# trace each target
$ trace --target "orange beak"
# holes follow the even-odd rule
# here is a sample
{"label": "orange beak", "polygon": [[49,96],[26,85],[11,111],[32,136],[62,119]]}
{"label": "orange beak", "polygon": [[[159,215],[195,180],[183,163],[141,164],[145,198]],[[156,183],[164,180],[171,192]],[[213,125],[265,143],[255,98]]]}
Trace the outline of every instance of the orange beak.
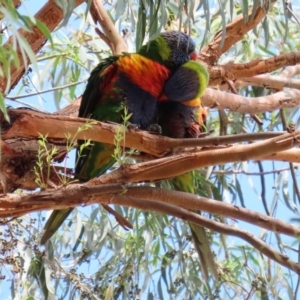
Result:
{"label": "orange beak", "polygon": [[190,60],[196,61],[198,56],[198,53],[195,51],[193,51],[190,55]]}

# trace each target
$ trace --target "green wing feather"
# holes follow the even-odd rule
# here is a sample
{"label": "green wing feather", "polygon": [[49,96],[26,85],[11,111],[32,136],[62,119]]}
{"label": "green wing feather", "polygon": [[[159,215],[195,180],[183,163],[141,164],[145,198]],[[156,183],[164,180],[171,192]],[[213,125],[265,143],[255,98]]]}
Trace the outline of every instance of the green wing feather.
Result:
{"label": "green wing feather", "polygon": [[[85,91],[82,97],[81,105],[79,111],[79,117],[88,118],[92,117],[97,120],[102,121],[108,120],[115,121],[113,117],[109,118],[109,114],[113,116],[120,110],[120,106],[115,105],[111,109],[111,104],[107,103],[101,103],[101,109],[96,109],[102,94],[99,86],[109,84],[115,74],[115,70],[113,68],[109,72],[108,68],[112,66],[118,60],[118,56],[113,56],[104,60],[93,70],[90,77]],[[89,180],[91,178],[99,176],[107,170],[114,162],[112,155],[115,147],[112,145],[100,143],[94,143],[93,147],[85,148],[79,158],[78,151],[77,152],[76,165],[75,172],[76,176],[81,182]],[[41,244],[45,244],[52,236],[69,216],[73,210],[72,207],[71,209],[59,210],[54,210],[47,221],[44,228],[44,233],[41,239]],[[102,111],[106,112],[106,115],[101,115]],[[94,167],[98,165],[98,169]]]}

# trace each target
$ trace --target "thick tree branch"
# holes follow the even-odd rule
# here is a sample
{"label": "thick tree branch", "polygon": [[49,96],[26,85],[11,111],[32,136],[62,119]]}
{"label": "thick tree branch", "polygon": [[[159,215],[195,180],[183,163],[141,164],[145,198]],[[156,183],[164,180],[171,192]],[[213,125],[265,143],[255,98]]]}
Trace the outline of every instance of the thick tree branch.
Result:
{"label": "thick tree branch", "polygon": [[[213,65],[219,60],[220,56],[239,41],[241,41],[244,35],[248,32],[256,27],[262,20],[266,15],[266,10],[260,6],[258,6],[255,15],[253,19],[251,20],[252,13],[253,9],[249,9],[248,17],[248,21],[244,21],[243,14],[241,14],[232,22],[226,26],[226,34],[224,39],[223,36],[222,31],[217,32],[214,38],[208,46],[204,47],[199,55],[200,60],[205,62],[210,65]],[[270,8],[274,7],[275,2],[270,4]]]}
{"label": "thick tree branch", "polygon": [[280,161],[284,161],[292,163],[300,163],[300,149],[291,149],[284,151],[271,154],[272,155],[267,155],[262,157],[261,160]]}
{"label": "thick tree branch", "polygon": [[151,181],[169,179],[198,168],[223,164],[230,162],[246,161],[252,159],[256,160],[269,155],[292,148],[300,143],[300,131],[297,131],[292,134],[287,134],[260,142],[246,145],[234,145],[230,148],[202,151],[197,153],[183,154],[165,158],[161,158],[156,160],[132,165],[124,165],[120,168],[108,174],[101,176],[101,178],[90,181],[91,184],[123,182],[122,183],[134,182]]}
{"label": "thick tree branch", "polygon": [[220,109],[229,109],[232,111],[237,111],[243,113],[249,113],[254,114],[263,112],[272,111],[283,108],[291,108],[296,107],[300,105],[300,90],[291,90],[275,93],[271,95],[253,98],[219,91],[208,88],[204,94],[201,98],[204,106]]}
{"label": "thick tree branch", "polygon": [[[65,139],[67,134],[73,137],[76,136],[76,139],[89,139],[96,141],[112,144],[114,144],[115,133],[120,125],[109,124],[93,121],[93,123],[87,131],[78,132],[78,129],[87,123],[92,121],[87,119],[68,117],[59,115],[43,114],[38,112],[25,110],[10,110],[9,113],[11,120],[11,125],[5,124],[2,125],[2,140],[17,138],[37,138],[39,134],[54,139]],[[173,139],[165,137],[153,135],[145,131],[127,130],[125,139],[124,146],[134,148],[147,153],[157,156],[161,156],[172,151],[173,147],[189,147],[197,146],[201,139],[192,139],[188,140],[184,139]]]}
{"label": "thick tree branch", "polygon": [[[92,185],[87,183],[83,184],[75,184],[44,191],[27,194],[9,194],[0,196],[0,217],[6,217],[37,211],[54,209],[61,209],[83,205],[89,205],[97,203],[107,204],[124,205],[154,211],[162,212],[168,214],[169,210],[164,211],[156,210],[157,203],[164,203],[184,209],[199,211],[205,211],[213,214],[225,216],[241,220],[274,232],[288,235],[294,237],[300,237],[300,228],[285,222],[281,220],[258,213],[245,208],[183,192],[169,190],[149,187],[132,187],[120,184],[112,184]],[[127,201],[123,203],[120,199],[124,196],[134,202]],[[136,204],[134,199],[140,199],[140,203]],[[202,217],[198,219],[206,222],[207,219]]]}
{"label": "thick tree branch", "polygon": [[[39,133],[48,137],[48,149],[54,146],[59,150],[55,160],[61,161],[64,157],[66,153],[66,144],[65,135],[68,134],[73,137],[109,143],[114,143],[114,135],[118,125],[102,123],[98,125],[94,125],[89,129],[80,133],[76,136],[78,128],[86,124],[87,120],[78,118],[74,118],[63,115],[56,114],[54,115],[41,113],[29,110],[17,109],[19,110],[9,110],[11,120],[11,124],[7,124],[3,119],[1,124],[2,130],[2,167],[1,171],[6,177],[6,187],[9,192],[13,191],[17,188],[21,188],[29,190],[33,190],[37,187],[35,174],[32,170],[36,165],[36,154],[38,149],[37,138]],[[129,148],[135,148],[145,153],[149,153],[156,156],[179,152],[189,154],[200,150],[194,147],[209,147],[216,151],[216,145],[225,145],[227,148],[229,143],[246,142],[271,138],[284,133],[285,132],[272,132],[236,135],[220,137],[211,137],[195,139],[172,139],[160,136],[152,135],[144,131],[135,131],[127,130],[124,145]],[[49,180],[55,184],[60,186],[61,182],[53,168],[51,170]],[[69,110],[65,110],[57,113],[68,114],[70,111],[76,115],[78,107],[70,105]]]}
{"label": "thick tree branch", "polygon": [[[60,209],[72,206],[76,206],[84,200],[88,204],[97,203],[122,205],[142,209],[148,211],[154,211],[162,213],[166,213],[208,228],[221,233],[240,237],[248,242],[260,251],[272,259],[300,274],[300,266],[292,261],[284,255],[278,253],[263,242],[245,230],[234,228],[225,224],[210,220],[180,207],[173,206],[180,204],[186,208],[198,210],[205,208],[211,212],[234,216],[247,221],[252,218],[254,224],[273,231],[280,232],[294,236],[300,235],[300,229],[296,226],[291,225],[280,220],[262,215],[239,207],[213,200],[200,197],[186,193],[153,188],[137,187],[127,187],[120,185],[115,185],[89,186],[86,184],[77,184],[53,190],[40,192],[31,194],[12,194],[0,197],[0,216],[7,217],[11,211],[13,213],[9,216],[16,216],[21,215],[30,211],[35,211],[52,208]],[[113,192],[114,194],[104,194]]]}
{"label": "thick tree branch", "polygon": [[226,82],[228,79],[233,81],[238,80],[242,80],[243,78],[247,78],[258,75],[271,72],[284,67],[288,66],[292,66],[296,65],[300,63],[300,52],[292,52],[287,54],[283,54],[269,58],[265,59],[256,59],[248,63],[242,64],[230,64],[214,66],[208,66],[210,77],[209,86],[219,85]]}
{"label": "thick tree branch", "polygon": [[[91,120],[60,115],[45,114],[35,111],[19,109],[13,109],[8,111],[12,124],[8,124],[2,119],[2,139],[3,141],[15,138],[36,138],[40,135],[46,136],[50,139],[65,139],[67,134],[78,139],[89,139],[110,144],[114,144],[114,138],[116,130],[121,125],[116,125],[93,121],[94,122],[89,129],[78,133],[77,130]],[[162,136],[154,135],[144,131],[127,130],[124,145],[128,148],[134,148],[143,152],[158,156],[162,156],[163,154],[172,152],[177,148],[182,148],[202,146],[211,146],[230,143],[252,141],[262,139],[266,139],[278,136],[286,132],[272,132],[236,135],[220,137],[208,137],[204,139],[197,138],[193,139],[174,139]]]}
{"label": "thick tree branch", "polygon": [[126,52],[127,50],[127,46],[124,40],[119,33],[116,28],[103,6],[102,0],[93,0],[92,3],[90,11],[94,19],[95,23],[99,22],[104,32],[104,36],[102,32],[98,31],[98,33],[103,40],[109,45],[114,55],[115,54],[122,54],[122,52]]}

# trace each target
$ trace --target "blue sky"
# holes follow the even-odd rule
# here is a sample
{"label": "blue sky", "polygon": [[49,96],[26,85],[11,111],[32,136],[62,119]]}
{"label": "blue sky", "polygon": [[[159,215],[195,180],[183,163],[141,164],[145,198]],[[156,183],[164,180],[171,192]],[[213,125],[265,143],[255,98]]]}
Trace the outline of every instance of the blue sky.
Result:
{"label": "blue sky", "polygon": [[[240,173],[237,177],[243,190],[245,203],[247,208],[264,213],[262,202],[260,198],[261,185],[259,176],[247,176]],[[291,216],[298,217],[296,213],[292,213],[286,206],[283,194],[277,194],[276,189],[272,188],[278,183],[278,177],[273,174],[265,175],[266,183],[266,197],[269,209],[278,196],[279,199],[276,211],[276,216],[288,222],[291,222]],[[53,113],[56,109],[53,99],[55,95],[52,91],[41,96],[34,96],[21,100],[35,106]],[[28,14],[28,12],[33,14],[42,7],[42,1],[24,1],[24,5],[21,7],[20,12]],[[247,223],[239,221],[236,226],[243,228],[251,232],[257,236],[260,236],[266,232],[255,226],[252,226]],[[286,193],[289,193],[289,199],[293,199],[293,194],[291,177],[288,170],[281,173],[287,185]],[[2,282],[0,293],[3,297],[8,299],[10,294],[10,282]],[[250,172],[259,172],[257,164],[253,161],[248,163],[243,163],[244,169]],[[22,94],[26,93],[21,81],[15,89],[11,92],[10,96],[15,95],[18,93]],[[277,243],[273,233],[269,233],[267,239],[273,247],[277,248]],[[227,237],[228,244],[233,245],[241,243],[240,239],[233,237]],[[223,200],[232,204],[232,195],[226,190],[223,195]],[[282,242],[291,245],[295,240],[282,234]],[[264,171],[272,170],[274,167],[272,162],[264,162]],[[287,168],[287,163],[281,162],[275,162],[275,169]],[[69,154],[69,167],[73,167],[74,154]],[[77,89],[78,97],[85,87],[82,83]],[[297,256],[295,252],[288,252],[292,260],[297,260]],[[69,34],[69,25],[67,28],[63,28],[59,34]],[[47,89],[51,88],[50,82],[46,82],[42,89]],[[15,102],[7,101],[7,105],[19,106]],[[29,76],[33,83],[37,80],[31,73]],[[89,214],[92,209],[84,207],[85,213]],[[34,92],[34,86],[31,82],[28,87]],[[46,65],[46,63],[40,63],[41,71]],[[80,23],[73,18],[72,25]],[[240,201],[237,197],[235,204],[240,206]],[[89,273],[93,273],[93,266],[90,267]],[[63,101],[62,106],[67,105],[67,101]],[[299,245],[293,245],[295,248]],[[234,163],[231,167],[234,168]],[[298,204],[295,207],[297,210]]]}

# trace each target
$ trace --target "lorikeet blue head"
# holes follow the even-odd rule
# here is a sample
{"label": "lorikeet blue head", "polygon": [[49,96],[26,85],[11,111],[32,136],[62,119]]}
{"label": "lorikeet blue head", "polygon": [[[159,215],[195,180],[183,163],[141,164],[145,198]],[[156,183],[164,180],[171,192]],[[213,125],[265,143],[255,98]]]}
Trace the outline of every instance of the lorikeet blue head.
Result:
{"label": "lorikeet blue head", "polygon": [[[200,101],[199,98],[203,93],[207,87],[209,82],[209,74],[207,69],[205,65],[199,62],[189,61],[176,70],[172,76],[167,82],[164,88],[164,94],[165,98],[169,100],[181,102],[192,101],[196,99]],[[192,103],[187,103],[184,105],[189,105],[196,106]],[[198,105],[198,103],[195,104]]]}
{"label": "lorikeet blue head", "polygon": [[158,111],[158,123],[162,128],[163,134],[174,138],[195,138],[199,136],[203,129],[202,127],[205,119],[205,111],[201,106],[201,101],[200,97],[208,85],[209,81],[209,75],[206,66],[199,62],[189,61],[178,68],[169,79],[165,85],[163,93],[159,100]]}
{"label": "lorikeet blue head", "polygon": [[139,54],[158,62],[168,67],[172,68],[176,68],[181,65],[187,62],[191,59],[195,59],[196,54],[195,49],[195,43],[187,34],[176,31],[167,31],[162,33],[156,38],[154,40],[150,40],[148,43],[141,47],[137,54]]}

